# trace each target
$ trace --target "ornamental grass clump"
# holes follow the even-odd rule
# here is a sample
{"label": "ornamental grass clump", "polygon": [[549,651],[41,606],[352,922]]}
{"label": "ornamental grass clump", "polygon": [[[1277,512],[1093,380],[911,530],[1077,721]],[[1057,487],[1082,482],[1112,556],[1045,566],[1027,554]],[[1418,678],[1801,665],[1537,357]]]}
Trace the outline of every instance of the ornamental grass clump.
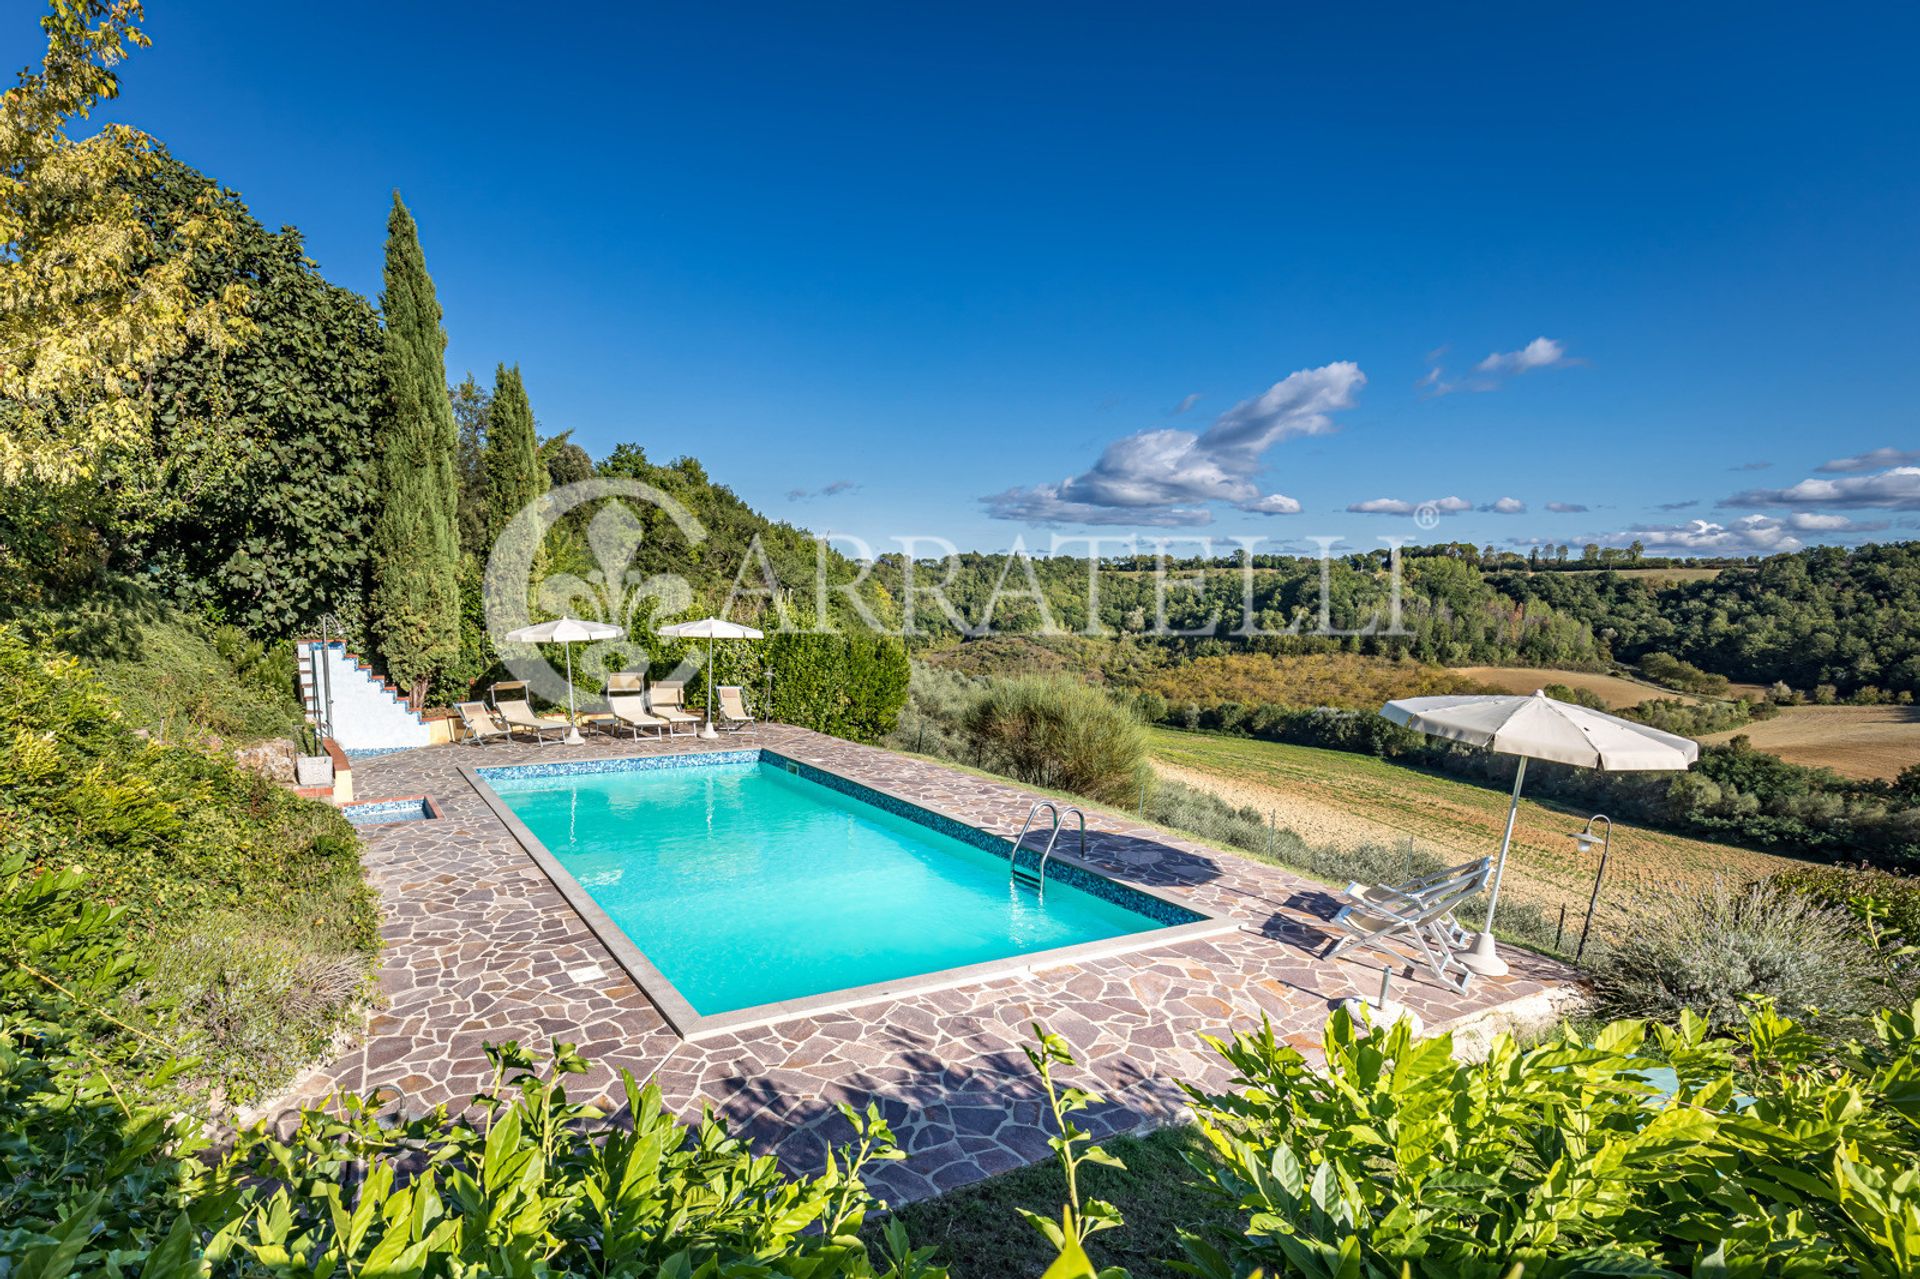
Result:
{"label": "ornamental grass clump", "polygon": [[1699,1014],[1718,1032],[1742,1025],[1750,999],[1763,996],[1795,1015],[1829,1023],[1861,1017],[1888,999],[1887,968],[1858,920],[1845,909],[1827,906],[1808,896],[1762,883],[1736,890],[1717,878],[1712,884],[1659,897],[1642,897],[1629,911],[1621,932],[1602,949],[1591,970],[1598,1009],[1611,1016],[1671,1017],[1687,1010]]}

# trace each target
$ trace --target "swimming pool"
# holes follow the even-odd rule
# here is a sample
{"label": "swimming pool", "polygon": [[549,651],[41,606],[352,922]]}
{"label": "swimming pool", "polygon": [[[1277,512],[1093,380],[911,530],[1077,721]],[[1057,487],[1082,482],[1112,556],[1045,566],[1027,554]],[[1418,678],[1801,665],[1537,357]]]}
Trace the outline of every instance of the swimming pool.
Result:
{"label": "swimming pool", "polygon": [[471,770],[475,781],[557,885],[683,1035],[710,1032],[1029,967],[1039,958],[1060,962],[1200,931],[1218,931],[1220,923],[1168,899],[1113,881],[1055,852],[1044,896],[1009,881],[1008,836],[987,832],[774,752],[757,749]]}

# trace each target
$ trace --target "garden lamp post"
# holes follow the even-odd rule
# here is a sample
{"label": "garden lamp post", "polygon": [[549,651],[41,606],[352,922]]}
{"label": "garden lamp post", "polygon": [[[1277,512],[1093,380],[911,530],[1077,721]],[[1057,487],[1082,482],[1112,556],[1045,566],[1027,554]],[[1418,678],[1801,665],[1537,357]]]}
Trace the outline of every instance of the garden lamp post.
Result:
{"label": "garden lamp post", "polygon": [[[1583,855],[1591,852],[1596,842],[1600,844],[1601,854],[1592,891],[1588,910],[1576,951],[1576,964],[1582,956],[1593,916],[1595,912],[1610,851],[1610,843],[1613,824],[1612,819],[1604,814],[1596,814],[1589,818],[1583,831],[1569,835],[1575,841],[1577,851]],[[1596,822],[1605,822],[1605,833],[1596,835],[1594,828]]]}

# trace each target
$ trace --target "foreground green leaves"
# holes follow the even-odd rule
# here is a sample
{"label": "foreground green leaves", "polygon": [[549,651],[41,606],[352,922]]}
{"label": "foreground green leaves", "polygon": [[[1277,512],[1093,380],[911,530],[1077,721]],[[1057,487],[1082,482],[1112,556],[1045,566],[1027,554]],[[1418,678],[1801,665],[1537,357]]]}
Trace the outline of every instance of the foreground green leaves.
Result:
{"label": "foreground green leaves", "polygon": [[1571,1032],[1529,1051],[1503,1039],[1483,1064],[1453,1063],[1450,1036],[1416,1041],[1405,1024],[1369,1030],[1337,1012],[1326,1029],[1324,1072],[1264,1031],[1212,1043],[1236,1073],[1231,1092],[1189,1091],[1218,1161],[1198,1170],[1246,1214],[1242,1237],[1186,1238],[1190,1273],[1206,1279],[1236,1279],[1253,1267],[1316,1279],[1395,1279],[1403,1274],[1451,1279],[1585,1275],[1857,1275],[1886,1279],[1920,1270],[1920,1010],[1880,1013],[1868,1044],[1833,1045],[1760,1003],[1734,1037],[1712,1038],[1704,1021],[1688,1013],[1675,1028],[1619,1021],[1586,1041]]}
{"label": "foreground green leaves", "polygon": [[[710,1115],[684,1128],[664,1109],[658,1089],[621,1074],[621,1107],[613,1115],[570,1098],[560,1080],[587,1067],[568,1044],[555,1044],[547,1072],[515,1043],[494,1047],[495,1079],[460,1117],[439,1110],[406,1122],[381,1115],[379,1097],[349,1098],[333,1111],[308,1111],[284,1139],[259,1128],[244,1134],[217,1161],[190,1157],[205,1147],[191,1127],[131,1113],[112,1157],[62,1163],[32,1128],[33,1113],[60,1125],[60,1107],[99,1101],[87,1081],[39,1074],[40,1091],[7,1094],[4,1172],[25,1175],[43,1192],[0,1232],[0,1274],[51,1279],[71,1273],[177,1276],[520,1276],[605,1275],[819,1279],[939,1279],[944,1274],[894,1226],[883,1232],[885,1256],[876,1264],[858,1235],[866,1214],[878,1205],[860,1178],[866,1165],[901,1156],[879,1112],[842,1109],[852,1134],[817,1177],[790,1179],[772,1158],[756,1156]],[[112,1144],[121,1130],[108,1106],[95,1106],[85,1138]],[[131,1196],[115,1183],[130,1174],[147,1180]]]}

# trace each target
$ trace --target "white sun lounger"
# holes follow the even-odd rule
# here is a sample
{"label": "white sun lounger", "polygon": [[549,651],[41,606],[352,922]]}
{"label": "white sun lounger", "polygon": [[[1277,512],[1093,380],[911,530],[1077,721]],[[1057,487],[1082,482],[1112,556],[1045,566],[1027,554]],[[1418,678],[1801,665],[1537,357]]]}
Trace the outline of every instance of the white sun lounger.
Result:
{"label": "white sun lounger", "polygon": [[525,681],[512,681],[494,684],[491,689],[494,708],[510,733],[532,732],[537,742],[545,744],[548,734],[555,734],[562,740],[571,729],[568,720],[556,720],[540,716],[534,712],[526,695]]}
{"label": "white sun lounger", "polygon": [[702,718],[686,711],[683,704],[684,686],[677,683],[654,683],[648,691],[647,702],[651,714],[668,722],[671,733],[677,734],[677,725],[698,725]]}
{"label": "white sun lounger", "polygon": [[636,674],[615,674],[608,677],[606,701],[611,720],[607,731],[614,732],[623,727],[631,730],[633,738],[638,739],[642,728],[651,730],[656,737],[667,733],[671,730],[670,721],[648,712],[641,677]]}
{"label": "white sun lounger", "polygon": [[736,686],[717,686],[715,690],[718,704],[718,716],[716,728],[723,731],[737,732],[752,726],[756,721],[744,704],[743,688]]}
{"label": "white sun lounger", "polygon": [[[1478,875],[1483,879],[1490,871],[1492,858],[1483,857],[1456,866],[1434,871],[1397,885],[1374,885],[1351,881],[1341,893],[1349,902],[1365,907],[1377,904],[1385,904],[1401,909],[1422,906],[1461,878]],[[1436,922],[1448,943],[1458,948],[1471,944],[1473,933],[1460,927],[1451,910],[1443,919]]]}
{"label": "white sun lounger", "polygon": [[499,721],[483,702],[462,702],[455,706],[465,734],[463,740],[469,744],[478,744],[485,741],[511,736],[511,729]]}
{"label": "white sun lounger", "polygon": [[1485,858],[1445,873],[1446,878],[1426,877],[1414,883],[1420,887],[1385,888],[1355,885],[1369,891],[1367,896],[1342,907],[1333,919],[1333,926],[1344,935],[1323,957],[1333,958],[1362,945],[1401,957],[1388,946],[1396,941],[1410,945],[1438,981],[1464,993],[1473,975],[1457,958],[1461,933],[1452,911],[1486,887],[1491,862]]}

